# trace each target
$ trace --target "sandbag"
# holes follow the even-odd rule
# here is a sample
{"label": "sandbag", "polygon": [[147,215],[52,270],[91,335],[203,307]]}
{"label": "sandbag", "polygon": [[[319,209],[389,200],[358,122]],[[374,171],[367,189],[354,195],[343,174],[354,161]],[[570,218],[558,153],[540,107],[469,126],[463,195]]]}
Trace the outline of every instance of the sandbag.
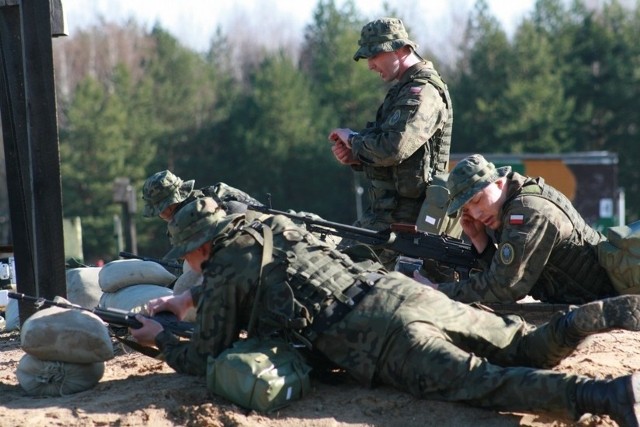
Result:
{"label": "sandbag", "polygon": [[609,276],[616,291],[620,294],[640,294],[640,220],[631,224],[623,226],[610,227],[607,232],[607,240],[599,243],[597,247],[599,264],[606,269]]}
{"label": "sandbag", "polygon": [[[203,276],[189,267],[187,263],[183,267],[183,274],[178,277],[174,285],[173,290],[175,295],[178,295],[189,290],[190,289],[195,286],[201,285],[203,281]],[[195,322],[197,309],[195,307],[191,307],[186,313],[183,320],[189,322]]]}
{"label": "sandbag", "polygon": [[63,396],[87,390],[95,386],[103,376],[105,368],[105,362],[99,362],[83,364],[55,361],[44,361],[26,353],[19,362],[16,372],[18,382],[29,396]]}
{"label": "sandbag", "polygon": [[140,307],[145,305],[149,300],[165,296],[169,296],[173,295],[173,291],[163,286],[155,285],[139,284],[141,285],[133,285],[119,290],[115,292],[103,293],[100,299],[99,307],[104,308],[114,308],[127,311],[140,312]]}
{"label": "sandbag", "polygon": [[113,346],[107,328],[102,320],[92,313],[87,311],[72,309],[67,309],[53,306],[36,312],[25,321],[21,330],[21,347],[27,353],[39,359],[76,363],[88,363],[103,362],[114,357]]}
{"label": "sandbag", "polygon": [[142,284],[150,284],[162,286],[169,286],[175,281],[176,277],[161,265],[155,262],[135,259],[124,259],[112,261],[104,265],[99,273],[99,285],[103,292],[115,292],[128,286]]}
{"label": "sandbag", "polygon": [[99,273],[102,267],[84,267],[67,270],[66,275],[66,284],[67,298],[71,303],[79,305],[86,308],[93,308],[97,306],[102,293],[99,283]]}

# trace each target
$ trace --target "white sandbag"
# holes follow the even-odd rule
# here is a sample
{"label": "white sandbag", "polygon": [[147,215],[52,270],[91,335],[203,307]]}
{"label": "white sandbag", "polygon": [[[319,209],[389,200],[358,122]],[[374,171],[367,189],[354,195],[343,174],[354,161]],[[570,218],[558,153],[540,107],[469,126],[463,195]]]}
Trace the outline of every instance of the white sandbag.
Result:
{"label": "white sandbag", "polygon": [[176,295],[180,294],[189,289],[195,286],[201,285],[203,281],[203,275],[191,269],[185,269],[184,273],[178,277],[173,288],[173,290]]}
{"label": "white sandbag", "polygon": [[20,385],[29,396],[64,396],[93,388],[100,380],[104,374],[105,362],[99,362],[83,364],[55,361],[44,361],[26,353],[21,359],[16,370],[16,375]]}
{"label": "white sandbag", "polygon": [[21,332],[21,347],[27,353],[39,359],[76,363],[92,363],[105,361],[114,357],[113,346],[107,328],[102,320],[92,313],[87,311],[54,307],[49,307],[35,313],[24,322]]}
{"label": "white sandbag", "polygon": [[121,289],[116,292],[103,293],[99,305],[102,308],[113,308],[128,311],[138,312],[137,308],[146,304],[149,300],[165,296],[169,296],[173,295],[173,290],[157,285],[139,284],[141,285],[134,285]]}
{"label": "white sandbag", "polygon": [[5,321],[5,331],[13,331],[19,329],[20,325],[19,314],[19,307],[18,300],[13,299],[9,299],[4,315]]}
{"label": "white sandbag", "polygon": [[155,262],[135,259],[124,259],[110,262],[104,265],[99,273],[99,285],[103,292],[115,292],[128,286],[142,284],[150,284],[162,286],[168,286],[175,281],[176,277],[161,265]]}
{"label": "white sandbag", "polygon": [[79,305],[83,307],[92,309],[98,305],[102,292],[99,283],[99,273],[102,267],[84,267],[71,269],[66,272],[66,284],[67,298],[71,303]]}

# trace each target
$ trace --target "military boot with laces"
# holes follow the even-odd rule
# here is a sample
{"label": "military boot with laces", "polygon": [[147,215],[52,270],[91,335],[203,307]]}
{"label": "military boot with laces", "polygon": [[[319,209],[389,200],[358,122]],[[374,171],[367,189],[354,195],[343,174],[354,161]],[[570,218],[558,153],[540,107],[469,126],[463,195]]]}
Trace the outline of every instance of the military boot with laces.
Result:
{"label": "military boot with laces", "polygon": [[640,295],[625,295],[596,301],[585,304],[571,311],[565,316],[566,326],[566,332],[569,339],[579,341],[590,335],[617,329],[632,331],[640,331]]}
{"label": "military boot with laces", "polygon": [[640,373],[634,373],[634,374],[617,378],[612,380],[588,380],[577,385],[576,394],[576,409],[579,415],[586,413],[597,415],[607,415],[619,424],[620,427],[640,427],[640,403],[638,403],[640,396]]}

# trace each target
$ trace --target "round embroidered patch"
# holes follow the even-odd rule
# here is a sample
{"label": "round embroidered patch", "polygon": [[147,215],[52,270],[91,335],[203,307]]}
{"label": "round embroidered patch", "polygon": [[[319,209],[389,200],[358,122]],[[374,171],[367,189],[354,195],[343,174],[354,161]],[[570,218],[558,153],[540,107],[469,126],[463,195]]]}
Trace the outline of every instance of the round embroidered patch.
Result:
{"label": "round embroidered patch", "polygon": [[515,252],[513,246],[509,243],[505,243],[500,246],[499,251],[499,255],[500,259],[503,264],[508,265],[512,263],[514,259],[515,255]]}
{"label": "round embroidered patch", "polygon": [[389,119],[388,121],[391,126],[395,125],[398,121],[400,118],[401,114],[400,110],[396,110]]}

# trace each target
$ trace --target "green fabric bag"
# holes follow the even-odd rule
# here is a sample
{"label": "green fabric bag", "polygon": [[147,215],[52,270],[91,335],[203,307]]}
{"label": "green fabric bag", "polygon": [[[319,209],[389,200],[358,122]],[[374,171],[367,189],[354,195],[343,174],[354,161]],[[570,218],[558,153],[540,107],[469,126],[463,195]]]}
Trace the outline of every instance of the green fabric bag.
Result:
{"label": "green fabric bag", "polygon": [[262,340],[255,338],[249,338],[234,343],[232,347],[223,352],[216,358],[209,356],[208,360],[206,378],[207,387],[209,391],[225,398],[242,407],[262,412],[272,412],[288,405],[292,402],[308,394],[310,390],[310,383],[309,374],[311,370],[299,353],[286,342],[274,340]]}
{"label": "green fabric bag", "polygon": [[606,269],[611,280],[615,290],[620,294],[640,294],[640,220],[629,225],[623,226],[612,227],[608,229],[607,240],[599,243],[597,247],[598,253],[598,258],[600,265]]}

